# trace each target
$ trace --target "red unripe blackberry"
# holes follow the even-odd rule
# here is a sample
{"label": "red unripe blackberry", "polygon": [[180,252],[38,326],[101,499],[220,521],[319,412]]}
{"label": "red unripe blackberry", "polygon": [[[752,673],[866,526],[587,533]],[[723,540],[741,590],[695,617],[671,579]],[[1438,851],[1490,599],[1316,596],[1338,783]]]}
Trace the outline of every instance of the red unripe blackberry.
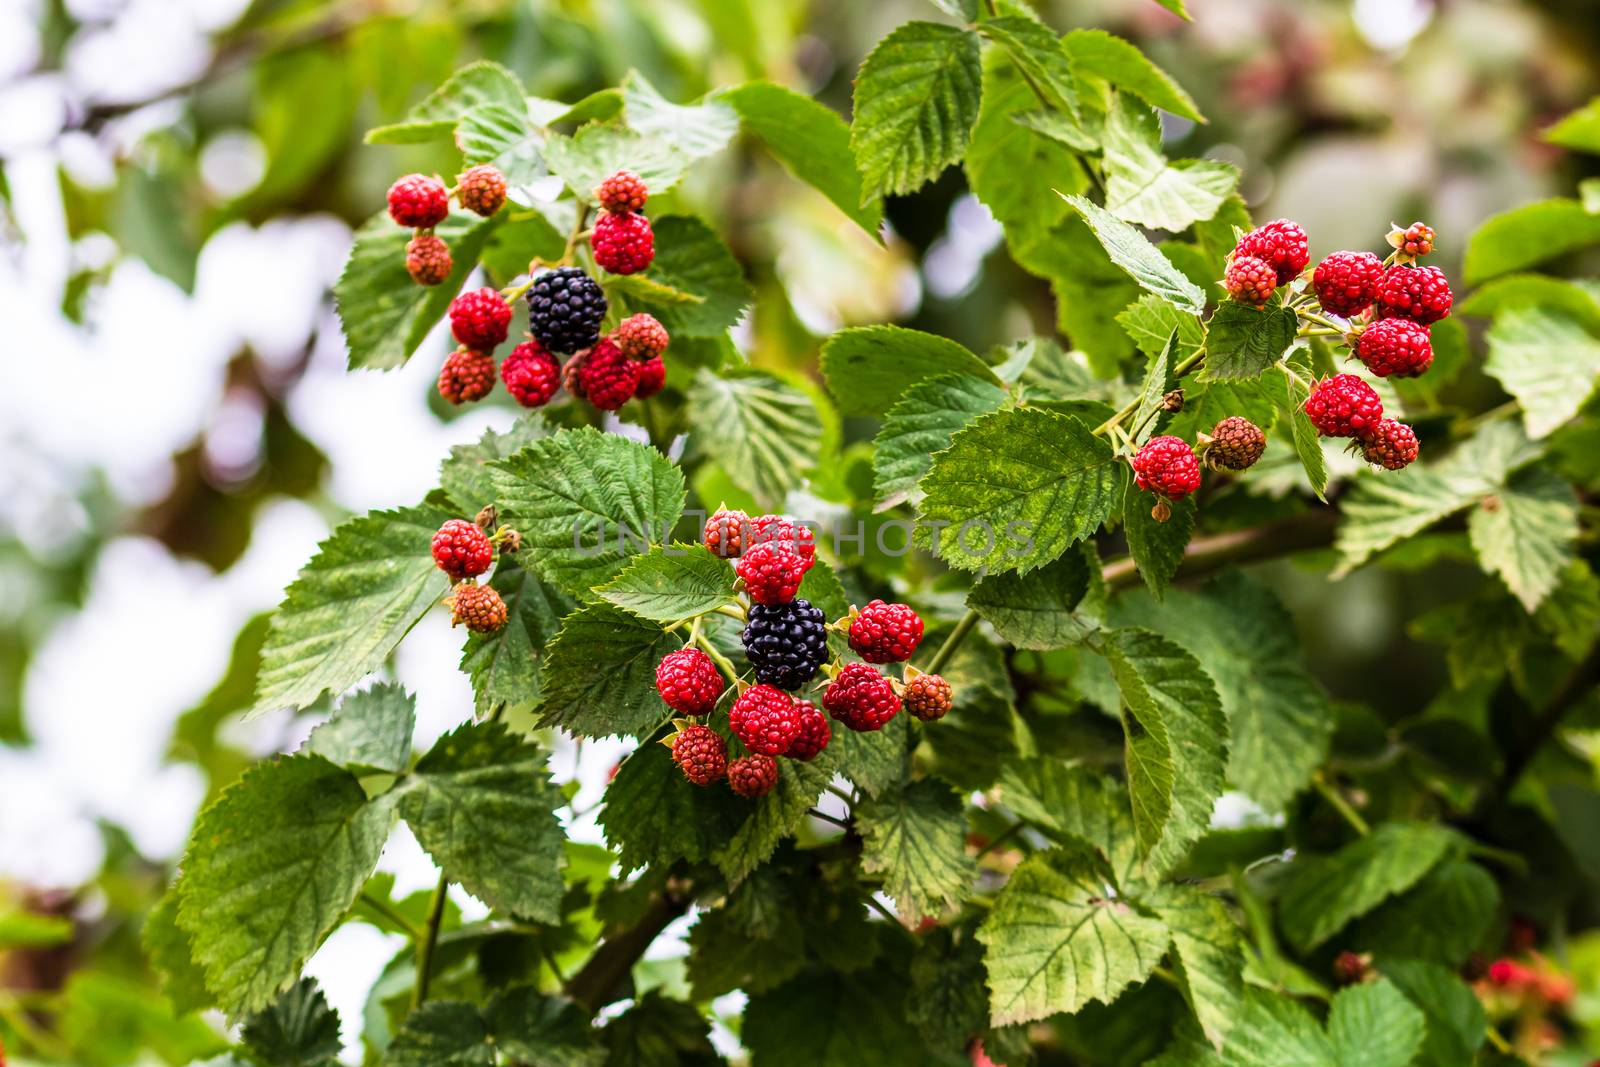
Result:
{"label": "red unripe blackberry", "polygon": [[831,728],[826,717],[809,701],[801,701],[795,705],[800,724],[800,730],[786,754],[789,758],[808,763],[822,752],[831,741]]}
{"label": "red unripe blackberry", "polygon": [[1205,461],[1214,469],[1241,471],[1249,468],[1260,458],[1266,446],[1266,435],[1257,425],[1240,416],[1233,416],[1219,421],[1211,432],[1212,442],[1205,452]]}
{"label": "red unripe blackberry", "polygon": [[1400,470],[1415,461],[1419,453],[1419,444],[1411,427],[1396,420],[1385,418],[1378,425],[1376,431],[1362,442],[1362,455],[1369,462],[1389,470]]}
{"label": "red unripe blackberry", "polygon": [[445,522],[433,536],[431,543],[431,553],[436,565],[454,580],[475,577],[486,572],[491,564],[494,552],[493,546],[487,534],[474,523],[460,519],[452,519]]}
{"label": "red unripe blackberry", "polygon": [[613,343],[603,339],[593,347],[584,359],[579,374],[583,397],[600,410],[616,411],[635,395],[640,379],[640,363],[623,356]]}
{"label": "red unripe blackberry", "polygon": [[396,223],[404,227],[427,228],[434,227],[449,215],[448,191],[441,180],[415,172],[399,179],[388,189],[387,200],[388,212]]}
{"label": "red unripe blackberry", "polygon": [[497,591],[486,585],[479,585],[471,581],[458,584],[447,599],[451,611],[452,625],[465,625],[469,631],[482,634],[497,632],[507,621],[507,607]]}
{"label": "red unripe blackberry", "polygon": [[512,312],[511,307],[494,288],[484,287],[460,295],[450,305],[448,314],[452,333],[461,344],[474,348],[489,350],[506,340]]}
{"label": "red unripe blackberry", "polygon": [[500,209],[506,201],[507,185],[504,175],[493,165],[484,164],[472,167],[462,173],[457,180],[457,197],[462,207],[484,217],[492,215]]}
{"label": "red unripe blackberry", "polygon": [[632,315],[622,321],[612,333],[611,339],[625,355],[638,360],[646,360],[663,355],[671,338],[663,325],[649,313],[641,312]]}
{"label": "red unripe blackberry", "polygon": [[1383,416],[1382,403],[1375,391],[1359,377],[1349,374],[1339,374],[1315,384],[1304,404],[1305,413],[1321,435],[1332,437],[1352,437],[1365,438],[1374,433]]}
{"label": "red unripe blackberry", "polygon": [[444,240],[433,234],[419,234],[411,239],[406,246],[406,268],[413,280],[421,285],[430,286],[440,284],[450,276],[452,269],[452,260],[448,245]]}
{"label": "red unripe blackberry", "polygon": [[615,213],[637,212],[645,206],[648,194],[647,186],[638,175],[628,170],[620,170],[603,181],[595,190],[596,199],[605,211]]}
{"label": "red unripe blackberry", "polygon": [[775,543],[789,547],[798,552],[805,562],[808,570],[815,557],[815,533],[803,523],[793,522],[781,515],[765,514],[752,519],[752,544],[767,542]]}
{"label": "red unripe blackberry", "polygon": [[753,799],[767,795],[776,787],[779,776],[779,767],[772,757],[764,754],[754,753],[734,760],[728,764],[727,774],[730,787],[738,796]]}
{"label": "red unripe blackberry", "polygon": [[1332,314],[1347,318],[1360,313],[1370,306],[1376,298],[1376,289],[1384,270],[1382,261],[1370,252],[1340,251],[1332,254],[1319,263],[1313,275],[1313,287],[1321,307]]}
{"label": "red unripe blackberry", "polygon": [[1427,371],[1433,360],[1429,329],[1406,318],[1381,319],[1371,324],[1362,332],[1355,346],[1355,354],[1370,371],[1380,377],[1415,377]]}
{"label": "red unripe blackberry", "polygon": [[809,564],[785,542],[761,542],[745,548],[736,565],[736,571],[752,601],[763,604],[779,604],[793,600]]}
{"label": "red unripe blackberry", "polygon": [[689,782],[704,787],[722,778],[728,770],[726,741],[717,733],[705,725],[691,724],[684,727],[671,739],[671,756]]}
{"label": "red unripe blackberry", "polygon": [[654,239],[650,224],[644,216],[630,212],[625,214],[604,213],[595,223],[590,239],[595,262],[612,274],[629,275],[645,270],[654,259]]}
{"label": "red unripe blackberry", "polygon": [[914,610],[904,604],[890,604],[876,598],[851,619],[848,634],[849,647],[868,662],[878,664],[910,660],[925,631],[923,622]]}
{"label": "red unripe blackberry", "polygon": [[1495,986],[1509,988],[1524,986],[1532,983],[1537,977],[1536,972],[1531,968],[1506,958],[1500,958],[1491,963],[1488,970],[1488,979]]}
{"label": "red unripe blackberry", "polygon": [[638,363],[639,378],[635,396],[645,400],[659,393],[664,386],[666,373],[663,360],[659,357],[655,357]]}
{"label": "red unripe blackberry", "polygon": [[772,685],[758,684],[747,689],[737,697],[729,711],[729,727],[749,751],[772,756],[785,754],[801,731],[801,720],[794,701],[788,694]]}
{"label": "red unripe blackberry", "polygon": [[1447,317],[1452,307],[1453,297],[1447,278],[1438,268],[1395,265],[1385,271],[1378,285],[1376,295],[1378,319],[1404,318],[1425,326]]}
{"label": "red unripe blackberry", "polygon": [[1309,263],[1309,247],[1307,235],[1299,224],[1287,219],[1278,219],[1251,231],[1241,238],[1235,250],[1234,257],[1249,256],[1263,260],[1275,271],[1278,286],[1287,284],[1299,276]]}
{"label": "red unripe blackberry", "polygon": [[438,393],[452,405],[480,400],[492,390],[495,379],[495,364],[490,352],[461,347],[451,352],[442,367],[437,382]]}
{"label": "red unripe blackberry", "polygon": [[1352,985],[1363,981],[1370,972],[1371,957],[1346,950],[1340,953],[1334,960],[1333,972],[1338,985]]}
{"label": "red unripe blackberry", "polygon": [[739,510],[720,509],[708,518],[703,531],[703,543],[714,555],[726,559],[740,557],[748,535],[752,530],[751,521],[745,513]]}
{"label": "red unripe blackberry", "polygon": [[1201,477],[1199,463],[1190,445],[1180,438],[1169,436],[1158,436],[1147,442],[1131,460],[1138,488],[1176,502],[1199,488]]}
{"label": "red unripe blackberry", "polygon": [[1391,236],[1391,244],[1403,255],[1414,259],[1427,256],[1433,251],[1436,234],[1433,228],[1419,221],[1413,223],[1403,231],[1398,229]]}
{"label": "red unripe blackberry", "polygon": [[655,673],[656,686],[664,702],[673,709],[685,715],[698,716],[709,714],[714,708],[724,689],[724,680],[714,661],[702,649],[691,647],[669,653],[658,663]]}
{"label": "red unripe blackberry", "polygon": [[1230,297],[1237,302],[1259,307],[1266,305],[1277,285],[1276,273],[1266,261],[1253,256],[1236,256],[1228,262],[1223,284]]}
{"label": "red unripe blackberry", "polygon": [[919,674],[905,683],[903,700],[906,710],[917,719],[924,722],[938,721],[953,708],[953,691],[949,682],[935,674]]}
{"label": "red unripe blackberry", "polygon": [[561,377],[561,367],[556,358],[535,341],[526,341],[516,346],[501,363],[500,375],[509,393],[524,407],[535,408],[548,403],[559,389]]}
{"label": "red unripe blackberry", "polygon": [[844,665],[823,693],[823,707],[837,720],[850,729],[859,732],[878,731],[899,712],[901,703],[890,681],[872,666],[864,663],[850,663]]}

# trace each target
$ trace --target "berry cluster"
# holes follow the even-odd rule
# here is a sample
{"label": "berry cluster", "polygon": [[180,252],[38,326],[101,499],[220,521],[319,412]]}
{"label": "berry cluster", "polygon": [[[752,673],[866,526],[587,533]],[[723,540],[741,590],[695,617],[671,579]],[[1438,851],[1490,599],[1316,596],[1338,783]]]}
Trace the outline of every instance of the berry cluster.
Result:
{"label": "berry cluster", "polygon": [[[498,592],[490,586],[477,584],[476,578],[487,572],[492,563],[497,542],[517,545],[517,534],[503,527],[492,538],[480,524],[461,519],[446,520],[431,539],[431,555],[437,567],[450,577],[452,588],[445,601],[451,612],[452,625],[464,625],[474,633],[492,633],[504,626],[508,616],[507,607]],[[481,524],[492,525],[493,516],[491,508],[480,517]]]}
{"label": "berry cluster", "polygon": [[452,273],[453,263],[448,244],[432,231],[448,217],[450,196],[454,195],[462,208],[484,217],[495,214],[505,204],[507,187],[503,174],[494,166],[485,164],[471,167],[459,175],[454,190],[447,189],[440,178],[416,173],[403,176],[390,187],[387,194],[387,210],[394,223],[416,231],[406,247],[406,269],[417,284],[431,286],[444,282]]}
{"label": "berry cluster", "polygon": [[[754,798],[772,791],[779,778],[778,757],[812,761],[828,746],[832,736],[830,718],[857,732],[881,730],[904,706],[921,721],[936,721],[951,709],[954,691],[944,678],[905,666],[903,680],[891,679],[872,665],[908,661],[922,639],[925,624],[909,606],[876,600],[828,626],[823,611],[795,594],[816,556],[815,536],[807,526],[778,515],[751,516],[723,508],[710,517],[703,530],[704,545],[718,557],[730,560],[750,601],[741,640],[755,680],[734,679],[734,697],[727,710],[727,732],[746,753],[729,760],[729,738],[707,723],[676,720],[677,729],[665,742],[688,781],[705,786],[725,777],[735,794]],[[704,641],[666,655],[656,669],[656,686],[665,704],[681,715],[699,718],[711,715],[726,693],[723,669]],[[867,662],[830,663],[829,629],[843,634],[850,648]],[[827,716],[812,701],[795,695],[821,673],[827,676],[819,700]]]}
{"label": "berry cluster", "polygon": [[609,177],[596,188],[595,195],[603,211],[589,235],[591,249],[596,263],[612,274],[631,275],[647,269],[654,258],[654,237],[649,221],[640,212],[647,200],[648,191],[640,178],[631,171],[621,170]]}

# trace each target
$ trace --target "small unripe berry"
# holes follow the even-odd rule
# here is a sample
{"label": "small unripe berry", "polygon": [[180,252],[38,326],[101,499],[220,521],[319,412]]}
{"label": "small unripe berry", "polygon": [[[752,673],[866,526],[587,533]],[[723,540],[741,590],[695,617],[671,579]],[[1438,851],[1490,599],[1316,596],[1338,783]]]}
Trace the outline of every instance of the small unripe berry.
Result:
{"label": "small unripe berry", "polygon": [[671,756],[689,782],[704,787],[722,778],[727,772],[727,748],[725,740],[713,730],[704,725],[690,724],[678,731],[671,741]]}
{"label": "small unripe berry", "polygon": [[450,276],[452,269],[452,259],[448,246],[444,240],[433,234],[419,234],[411,239],[406,246],[406,268],[413,280],[421,285],[430,286],[440,284]]}
{"label": "small unripe berry", "polygon": [[1412,260],[1432,254],[1436,236],[1434,229],[1423,222],[1418,221],[1403,229],[1397,226],[1389,235],[1389,243],[1403,256]]}
{"label": "small unripe berry", "polygon": [[507,621],[507,608],[502,598],[492,587],[471,582],[463,582],[457,585],[448,599],[452,615],[452,626],[465,625],[471,632],[485,634],[498,631]]}
{"label": "small unripe berry", "polygon": [[670,342],[668,333],[658,320],[648,313],[641,312],[632,315],[622,321],[611,335],[612,340],[624,354],[633,359],[646,360],[661,356]]}
{"label": "small unripe berry", "polygon": [[917,719],[924,722],[938,721],[953,708],[953,691],[950,683],[937,674],[918,674],[905,684],[903,700],[906,710]]}
{"label": "small unripe berry", "polygon": [[495,366],[492,355],[488,352],[465,347],[456,348],[447,358],[437,380],[438,391],[445,400],[454,405],[480,400],[492,391],[495,379]]}
{"label": "small unripe berry", "polygon": [[431,543],[431,553],[436,565],[454,580],[476,577],[487,571],[492,563],[494,549],[488,535],[476,524],[460,519],[452,519],[446,521],[433,536]]}
{"label": "small unripe berry", "polygon": [[749,517],[740,510],[720,509],[708,518],[703,531],[703,542],[706,548],[720,558],[728,559],[740,556],[752,527]]}
{"label": "small unripe berry", "polygon": [[749,751],[772,756],[785,754],[801,730],[800,716],[793,700],[788,694],[772,685],[758,684],[747,689],[737,697],[729,711],[729,727]]}
{"label": "small unripe berry", "polygon": [[601,207],[607,212],[624,213],[640,211],[646,204],[648,193],[647,187],[638,175],[628,170],[620,170],[602,182],[595,190],[596,197]]}
{"label": "small unripe berry", "polygon": [[1394,420],[1385,418],[1379,423],[1375,432],[1369,438],[1362,440],[1362,456],[1369,462],[1389,470],[1400,470],[1415,461],[1419,453],[1419,445],[1412,427]]}
{"label": "small unripe berry", "polygon": [[1241,238],[1235,249],[1235,256],[1251,256],[1265,261],[1276,272],[1277,285],[1285,285],[1297,278],[1309,263],[1309,246],[1306,233],[1299,224],[1287,219],[1278,219],[1251,231]]}
{"label": "small unripe berry", "polygon": [[506,179],[496,167],[486,164],[470,167],[458,177],[457,194],[461,206],[481,216],[487,217],[498,211],[505,203],[507,191]]}
{"label": "small unripe berry", "polygon": [[415,173],[399,178],[388,190],[387,205],[390,216],[398,224],[405,227],[426,228],[434,227],[448,216],[449,208],[448,192],[442,181],[437,178]]}
{"label": "small unripe berry", "polygon": [[1263,431],[1249,420],[1239,416],[1234,416],[1219,421],[1211,431],[1212,442],[1205,452],[1205,461],[1214,469],[1241,471],[1249,468],[1260,458],[1266,446],[1266,437]]}
{"label": "small unripe berry", "polygon": [[1224,287],[1232,299],[1237,302],[1259,307],[1264,306],[1270,298],[1277,285],[1276,275],[1272,267],[1265,261],[1253,256],[1236,256],[1228,262],[1224,279]]}
{"label": "small unripe berry", "polygon": [[742,797],[753,799],[767,795],[775,788],[779,777],[779,769],[775,760],[769,755],[754,753],[737,759],[728,764],[727,773],[729,784],[733,792]]}

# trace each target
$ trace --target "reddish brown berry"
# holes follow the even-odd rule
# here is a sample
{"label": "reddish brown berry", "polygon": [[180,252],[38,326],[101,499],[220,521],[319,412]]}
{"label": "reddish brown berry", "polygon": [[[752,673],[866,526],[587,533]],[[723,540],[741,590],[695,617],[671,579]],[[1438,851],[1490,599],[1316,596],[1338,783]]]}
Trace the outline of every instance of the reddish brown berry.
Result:
{"label": "reddish brown berry", "polygon": [[1198,461],[1190,445],[1178,437],[1159,436],[1152,439],[1140,448],[1131,461],[1139,489],[1149,491],[1170,500],[1179,500],[1197,490],[1202,479]]}
{"label": "reddish brown berry", "polygon": [[1340,251],[1332,254],[1319,263],[1313,275],[1313,287],[1321,307],[1332,314],[1347,318],[1360,313],[1372,304],[1376,296],[1376,289],[1384,269],[1382,261],[1376,256],[1368,252]]}
{"label": "reddish brown berry", "polygon": [[1206,463],[1214,469],[1241,471],[1249,468],[1260,458],[1266,446],[1266,435],[1257,425],[1240,416],[1233,416],[1219,421],[1211,432],[1212,441],[1204,455]]}
{"label": "reddish brown berry", "polygon": [[831,740],[831,728],[826,717],[809,701],[796,702],[796,711],[800,724],[800,731],[785,754],[790,758],[808,763],[824,750]]}
{"label": "reddish brown berry", "polygon": [[475,524],[461,519],[452,519],[445,522],[434,535],[431,542],[431,553],[436,565],[454,580],[476,577],[489,570],[495,549],[487,534]]}
{"label": "reddish brown berry", "polygon": [[690,724],[679,730],[673,737],[671,743],[671,756],[689,782],[699,786],[706,786],[724,777],[728,769],[726,741],[717,733],[705,725]]}
{"label": "reddish brown berry", "polygon": [[458,584],[447,599],[451,610],[452,626],[465,625],[469,631],[482,634],[492,633],[499,630],[507,621],[507,607],[498,593],[492,587],[468,581]]}
{"label": "reddish brown berry", "polygon": [[786,603],[793,600],[806,571],[807,563],[800,554],[784,542],[761,542],[745,548],[736,565],[736,571],[752,601],[763,604]]}
{"label": "reddish brown berry", "polygon": [[1235,247],[1235,256],[1252,256],[1265,261],[1276,272],[1277,285],[1285,285],[1299,276],[1309,263],[1309,246],[1306,233],[1299,224],[1287,219],[1280,219],[1268,223],[1246,234]]}
{"label": "reddish brown berry", "polygon": [[659,663],[655,672],[656,687],[665,703],[682,714],[697,716],[709,714],[714,708],[724,689],[724,680],[714,661],[702,649],[690,647],[668,653]]}
{"label": "reddish brown berry", "polygon": [[753,753],[737,759],[728,764],[727,773],[730,787],[737,795],[752,799],[767,795],[776,787],[779,776],[779,769],[775,760],[770,756],[758,753]]}
{"label": "reddish brown berry", "polygon": [[596,199],[604,210],[614,213],[636,212],[642,210],[647,200],[648,192],[646,185],[638,175],[628,170],[620,170],[603,181],[595,190]]}
{"label": "reddish brown berry", "polygon": [[645,270],[654,258],[654,239],[650,224],[644,216],[633,213],[621,214],[605,213],[597,220],[592,231],[590,241],[596,263],[613,274],[630,275]]}
{"label": "reddish brown berry", "polygon": [[522,406],[532,408],[542,406],[550,401],[560,386],[561,368],[557,360],[537,342],[530,340],[517,345],[501,363],[500,375],[508,391]]}
{"label": "reddish brown berry", "polygon": [[484,217],[492,215],[500,209],[506,201],[507,185],[504,175],[494,166],[486,164],[472,167],[462,173],[457,179],[457,196],[462,207]]}
{"label": "reddish brown berry", "polygon": [[720,509],[708,518],[703,531],[703,544],[715,555],[723,559],[738,558],[752,529],[750,518],[743,512],[738,510]]}
{"label": "reddish brown berry", "polygon": [[659,393],[664,386],[666,373],[663,359],[656,357],[639,363],[639,380],[635,395],[642,399],[647,399]]}
{"label": "reddish brown berry", "polygon": [[1366,438],[1374,432],[1383,417],[1382,403],[1376,392],[1358,376],[1340,373],[1314,385],[1304,405],[1305,413],[1322,436]]}
{"label": "reddish brown berry", "polygon": [[1419,453],[1418,441],[1411,427],[1395,420],[1386,418],[1379,423],[1375,432],[1362,442],[1362,455],[1369,462],[1389,470],[1400,470],[1415,461]]}
{"label": "reddish brown berry", "polygon": [[646,360],[663,355],[669,343],[669,335],[661,323],[648,313],[640,312],[625,318],[612,333],[612,340],[624,354],[633,359]]}
{"label": "reddish brown berry", "polygon": [[1230,297],[1237,302],[1259,307],[1265,305],[1272,295],[1277,285],[1276,273],[1268,263],[1254,256],[1236,256],[1230,260],[1227,266],[1223,284]]}
{"label": "reddish brown berry", "polygon": [[473,348],[491,350],[507,338],[512,309],[498,291],[488,286],[459,295],[450,305],[448,315],[453,336],[462,344]]}
{"label": "reddish brown berry", "polygon": [[735,700],[729,712],[729,728],[750,751],[773,756],[785,754],[801,731],[801,720],[793,699],[782,690],[770,685],[758,684],[747,689]]}
{"label": "reddish brown berry", "polygon": [[640,379],[640,364],[623,356],[610,341],[603,339],[586,354],[579,372],[582,394],[590,403],[601,410],[612,411],[619,409],[635,395]]}
{"label": "reddish brown berry", "polygon": [[903,701],[907,711],[920,721],[931,722],[942,718],[953,708],[953,691],[949,682],[935,674],[918,674],[905,684]]}
{"label": "reddish brown berry", "polygon": [[430,286],[440,284],[450,276],[452,269],[452,260],[448,246],[444,240],[433,234],[419,234],[411,239],[406,246],[406,268],[413,280],[421,285]]}
{"label": "reddish brown berry", "polygon": [[1370,371],[1380,377],[1415,377],[1425,372],[1432,365],[1433,357],[1429,329],[1407,319],[1394,318],[1375,321],[1363,331],[1356,343],[1355,354]]}
{"label": "reddish brown berry", "polygon": [[1340,953],[1334,960],[1333,971],[1336,981],[1340,985],[1352,985],[1363,981],[1370,971],[1372,957],[1346,950]]}
{"label": "reddish brown berry", "polygon": [[898,713],[902,704],[889,680],[870,665],[863,663],[850,663],[843,666],[835,678],[824,691],[822,702],[829,714],[850,729],[859,732],[869,732],[879,730]]}
{"label": "reddish brown berry", "polygon": [[889,604],[876,598],[857,613],[851,621],[848,633],[849,646],[867,662],[878,664],[909,660],[923,636],[924,624],[914,610],[903,604]]}
{"label": "reddish brown berry", "polygon": [[388,189],[387,204],[389,215],[398,224],[406,227],[431,228],[445,219],[449,212],[448,191],[441,180],[414,172],[399,179]]}
{"label": "reddish brown berry", "polygon": [[1378,319],[1403,318],[1427,326],[1448,316],[1452,307],[1453,295],[1445,275],[1438,268],[1397,265],[1388,268],[1379,282],[1376,295]]}
{"label": "reddish brown berry", "polygon": [[439,374],[437,385],[440,396],[453,405],[480,400],[492,390],[495,379],[495,365],[491,353],[460,346],[448,356]]}

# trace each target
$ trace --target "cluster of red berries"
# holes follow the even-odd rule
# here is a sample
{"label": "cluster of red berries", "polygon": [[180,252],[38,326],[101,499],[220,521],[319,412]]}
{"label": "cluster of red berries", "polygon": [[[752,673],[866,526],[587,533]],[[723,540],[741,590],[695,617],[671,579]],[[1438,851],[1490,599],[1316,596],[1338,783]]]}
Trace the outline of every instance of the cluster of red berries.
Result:
{"label": "cluster of red berries", "polygon": [[1529,965],[1507,957],[1502,957],[1489,964],[1486,978],[1494,988],[1561,1008],[1570,1004],[1575,994],[1574,982],[1570,977],[1551,968]]}
{"label": "cluster of red berries", "polygon": [[416,230],[406,249],[406,270],[418,284],[429,286],[440,284],[451,275],[453,264],[448,244],[432,230],[448,216],[450,196],[454,195],[462,208],[486,217],[500,210],[506,200],[507,183],[503,175],[495,166],[485,164],[469,168],[458,176],[455,190],[447,189],[440,177],[414,173],[399,178],[387,191],[388,213],[397,224]]}
{"label": "cluster of red berries", "polygon": [[[936,721],[951,709],[954,691],[944,678],[906,666],[904,680],[892,680],[872,665],[908,661],[922,639],[925,624],[911,607],[875,600],[832,626],[846,635],[850,648],[865,661],[822,667],[828,679],[820,697],[825,717],[813,702],[790,694],[810,680],[827,649],[820,633],[812,633],[812,615],[821,628],[821,613],[794,595],[815,559],[815,538],[809,527],[775,514],[752,518],[740,511],[721,509],[709,518],[703,530],[703,544],[717,556],[731,560],[752,602],[744,639],[759,680],[754,686],[736,680],[736,695],[728,709],[728,730],[747,753],[729,761],[727,738],[707,724],[683,721],[665,742],[687,780],[701,787],[725,778],[736,795],[754,798],[770,793],[779,779],[778,756],[809,762],[825,749],[833,737],[829,717],[854,731],[879,731],[904,707],[922,721]],[[705,650],[692,646],[667,654],[656,667],[656,686],[664,702],[676,712],[696,719],[711,715],[727,688],[717,662]]]}
{"label": "cluster of red berries", "polygon": [[[497,540],[515,544],[516,534],[503,529],[492,539],[481,524],[460,519],[446,520],[431,539],[431,553],[437,567],[449,576],[453,586],[445,601],[451,612],[452,625],[464,625],[474,633],[494,633],[507,622],[507,607],[498,592],[489,585],[477,583],[476,578],[488,571],[492,563]],[[492,513],[487,512],[481,518],[492,524]]]}
{"label": "cluster of red berries", "polygon": [[1158,497],[1151,515],[1158,521],[1166,521],[1171,515],[1170,505],[1196,491],[1201,483],[1201,459],[1214,470],[1242,471],[1254,465],[1266,449],[1266,435],[1260,428],[1244,417],[1232,416],[1219,421],[1209,434],[1200,434],[1200,453],[1182,438],[1166,435],[1154,437],[1144,444],[1130,460],[1137,487]]}
{"label": "cluster of red berries", "polygon": [[632,275],[648,268],[654,257],[654,236],[649,221],[641,212],[648,198],[648,189],[638,175],[628,170],[621,170],[610,176],[593,191],[603,211],[590,232],[589,241],[596,263],[613,274]]}

